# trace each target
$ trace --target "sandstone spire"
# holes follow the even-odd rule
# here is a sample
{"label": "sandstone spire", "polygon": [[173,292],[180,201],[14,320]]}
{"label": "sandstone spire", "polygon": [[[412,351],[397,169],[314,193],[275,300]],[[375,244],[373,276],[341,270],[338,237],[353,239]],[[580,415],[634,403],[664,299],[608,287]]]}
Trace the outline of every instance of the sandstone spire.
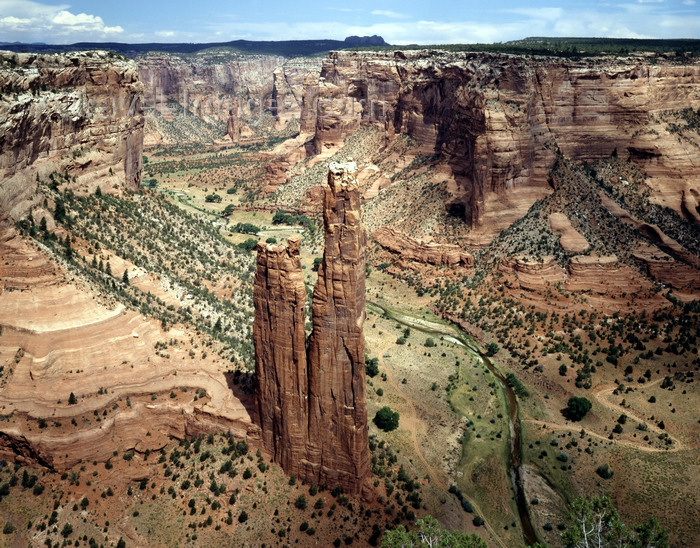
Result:
{"label": "sandstone spire", "polygon": [[255,313],[253,331],[255,351],[256,385],[254,421],[261,426],[264,445],[289,474],[298,474],[297,468],[305,455],[307,435],[307,367],[305,343],[305,304],[306,294],[300,260],[300,236],[289,238],[287,247],[258,243],[257,268],[254,285],[254,297]]}
{"label": "sandstone spire", "polygon": [[305,475],[317,478],[320,484],[339,485],[351,492],[358,492],[369,471],[368,427],[365,394],[363,325],[365,318],[365,256],[366,237],[361,218],[360,193],[355,174],[355,166],[353,162],[346,164],[330,164],[324,199],[325,248],[313,297],[313,330],[309,343],[309,442],[307,455],[308,471]]}
{"label": "sandstone spire", "polygon": [[366,237],[361,218],[360,195],[355,175],[355,164],[330,164],[324,203],[325,249],[313,298],[313,330],[306,354],[304,336],[304,314],[305,292],[299,256],[300,238],[289,239],[287,247],[259,244],[254,292],[255,310],[254,333],[256,371],[255,420],[261,426],[264,445],[289,474],[294,474],[308,483],[342,487],[346,492],[358,493],[369,474],[369,453],[364,371],[365,267],[364,253]]}

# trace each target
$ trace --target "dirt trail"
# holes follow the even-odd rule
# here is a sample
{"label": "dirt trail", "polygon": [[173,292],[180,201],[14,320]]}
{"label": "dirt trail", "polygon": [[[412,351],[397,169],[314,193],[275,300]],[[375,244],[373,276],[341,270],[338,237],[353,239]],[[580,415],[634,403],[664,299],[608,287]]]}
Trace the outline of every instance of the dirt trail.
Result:
{"label": "dirt trail", "polygon": [[[432,484],[446,491],[448,487],[447,483],[439,477],[438,473],[428,462],[425,458],[421,449],[417,433],[418,425],[422,422],[418,415],[413,401],[409,396],[404,393],[394,379],[393,373],[390,368],[384,367],[387,377],[387,382],[395,389],[397,394],[404,400],[409,407],[411,411],[410,417],[401,417],[401,428],[406,429],[410,432],[415,452],[417,456],[426,469],[430,478]],[[508,548],[485,518],[484,513],[478,505],[471,498],[469,501],[477,515],[481,516],[484,521],[484,526],[493,541],[502,548]],[[379,355],[383,356],[389,349],[391,345],[385,344],[378,348]]]}
{"label": "dirt trail", "polygon": [[[674,452],[684,449],[684,444],[677,438],[669,434],[654,424],[649,423],[628,409],[612,402],[606,398],[612,394],[616,387],[615,385],[599,385],[591,393],[598,403],[605,407],[621,414],[625,414],[628,418],[637,422],[647,424],[648,432],[652,432],[657,434],[666,433],[673,442],[672,447],[653,447],[633,442],[628,440],[616,439],[610,439],[606,436],[587,430],[586,435],[600,439],[604,441],[626,446],[642,451],[649,452]],[[561,431],[578,431],[581,425],[555,423],[555,422],[538,420],[531,417],[523,417],[523,421],[533,424],[544,426],[552,430]],[[661,382],[661,379],[646,385],[652,386]]]}

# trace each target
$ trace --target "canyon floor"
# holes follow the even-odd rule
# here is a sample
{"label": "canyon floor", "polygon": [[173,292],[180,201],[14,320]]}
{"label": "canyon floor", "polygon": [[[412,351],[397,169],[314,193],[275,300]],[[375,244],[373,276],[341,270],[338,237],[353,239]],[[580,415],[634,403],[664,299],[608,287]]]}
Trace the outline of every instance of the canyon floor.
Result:
{"label": "canyon floor", "polygon": [[[150,546],[251,545],[364,545],[375,542],[381,532],[430,513],[449,528],[478,533],[492,546],[524,546],[508,461],[510,436],[505,389],[479,356],[448,336],[456,324],[471,336],[518,392],[525,497],[537,537],[557,547],[568,504],[578,495],[609,494],[627,523],[641,523],[652,513],[669,532],[674,546],[690,546],[699,543],[700,433],[697,424],[697,331],[699,324],[695,229],[660,211],[655,222],[642,219],[639,193],[620,183],[640,174],[616,157],[586,168],[562,159],[553,171],[554,189],[528,199],[536,203],[515,227],[501,232],[512,220],[499,218],[474,231],[445,211],[446,177],[442,166],[433,164],[406,138],[382,148],[377,131],[362,129],[337,148],[293,166],[283,187],[266,189],[266,174],[281,152],[279,141],[254,140],[238,145],[219,139],[211,145],[149,147],[142,192],[105,188],[88,194],[73,193],[60,173],[39,183],[46,201],[25,224],[3,230],[0,354],[0,519],[8,524],[0,545],[14,546],[56,543]],[[306,282],[312,287],[321,247],[318,189],[331,159],[357,159],[365,191],[364,213],[369,235],[386,224],[414,238],[416,258],[426,249],[415,243],[427,233],[446,258],[455,242],[476,257],[476,264],[437,264],[397,255],[388,239],[369,239],[365,335],[368,358],[377,358],[378,374],[367,378],[369,418],[385,404],[400,413],[399,429],[386,433],[370,425],[375,497],[367,501],[298,484],[256,448],[259,435],[251,420],[251,293],[255,243],[301,233]],[[589,398],[593,408],[580,422],[569,421],[562,412],[571,395]],[[408,316],[417,327],[408,327],[381,312],[382,307]],[[574,210],[595,220],[596,232],[577,222]],[[645,245],[627,235],[645,225]],[[469,503],[470,513],[449,489],[453,484]],[[597,249],[582,258],[587,243]]]}

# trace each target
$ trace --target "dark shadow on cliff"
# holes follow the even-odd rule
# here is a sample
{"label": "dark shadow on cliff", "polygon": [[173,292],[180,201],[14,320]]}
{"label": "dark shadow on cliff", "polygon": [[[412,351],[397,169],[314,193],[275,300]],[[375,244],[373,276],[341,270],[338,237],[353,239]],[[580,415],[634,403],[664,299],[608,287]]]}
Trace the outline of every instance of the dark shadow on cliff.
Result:
{"label": "dark shadow on cliff", "polygon": [[241,401],[251,418],[253,417],[254,403],[254,373],[250,372],[243,372],[239,370],[231,371],[229,370],[224,373],[227,385],[237,399]]}

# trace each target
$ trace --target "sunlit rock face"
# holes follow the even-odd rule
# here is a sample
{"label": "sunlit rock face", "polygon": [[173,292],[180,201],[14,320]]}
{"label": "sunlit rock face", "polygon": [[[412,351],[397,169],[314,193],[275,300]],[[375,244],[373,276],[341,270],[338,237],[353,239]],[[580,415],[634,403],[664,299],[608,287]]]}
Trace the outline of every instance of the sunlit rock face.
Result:
{"label": "sunlit rock face", "polygon": [[361,217],[360,196],[353,163],[330,165],[324,201],[325,250],[313,296],[312,315],[313,329],[306,352],[304,326],[305,291],[299,255],[299,239],[290,239],[285,247],[259,244],[254,296],[256,313],[254,328],[257,379],[255,417],[262,430],[264,444],[286,471],[312,484],[339,486],[349,493],[359,493],[369,473],[368,427],[365,395],[363,326],[365,318],[365,254],[366,237]]}
{"label": "sunlit rock face", "polygon": [[5,91],[0,102],[0,118],[2,125],[0,136],[0,214],[18,220],[36,203],[36,178],[54,172],[70,172],[73,176],[67,185],[74,190],[93,190],[97,187],[137,189],[141,181],[144,119],[141,104],[142,88],[134,62],[111,57],[104,51],[57,54],[26,54],[0,53],[0,87]]}
{"label": "sunlit rock face", "polygon": [[453,178],[448,209],[461,215],[474,228],[488,221],[488,196],[510,194],[531,204],[550,191],[546,179],[558,150],[575,161],[589,161],[617,154],[636,163],[648,174],[655,200],[696,221],[697,212],[685,202],[696,203],[700,195],[699,146],[668,131],[661,121],[662,114],[687,108],[700,109],[700,65],[650,61],[637,58],[605,58],[578,61],[480,53],[459,53],[425,50],[400,52],[332,52],[324,60],[317,87],[307,86],[305,102],[316,101],[314,153],[335,147],[364,124],[382,128],[388,141],[401,134],[409,135],[427,155],[435,154],[449,165]]}

